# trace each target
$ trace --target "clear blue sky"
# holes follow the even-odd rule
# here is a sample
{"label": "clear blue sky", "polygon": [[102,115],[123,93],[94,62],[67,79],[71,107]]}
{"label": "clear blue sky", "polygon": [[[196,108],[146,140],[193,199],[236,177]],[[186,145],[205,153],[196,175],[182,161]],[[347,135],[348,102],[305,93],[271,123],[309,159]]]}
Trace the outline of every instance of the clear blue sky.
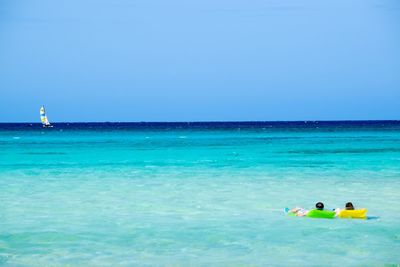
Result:
{"label": "clear blue sky", "polygon": [[287,0],[167,0],[0,0],[0,122],[39,122],[39,106],[45,104],[51,121],[194,121],[227,120],[313,120],[358,119],[400,119],[400,2],[395,0]]}

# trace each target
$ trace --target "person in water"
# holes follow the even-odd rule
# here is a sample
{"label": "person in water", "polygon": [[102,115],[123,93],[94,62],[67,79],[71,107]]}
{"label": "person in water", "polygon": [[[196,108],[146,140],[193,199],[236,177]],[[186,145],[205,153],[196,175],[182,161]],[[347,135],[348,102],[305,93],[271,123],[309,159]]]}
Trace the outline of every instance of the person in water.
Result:
{"label": "person in water", "polygon": [[353,206],[352,202],[348,202],[347,204],[346,202],[345,209],[348,210],[354,210],[354,206]]}
{"label": "person in water", "polygon": [[322,202],[318,202],[318,204],[317,202],[315,206],[317,210],[323,210],[324,208],[324,204]]}
{"label": "person in water", "polygon": [[[295,214],[295,215],[300,217],[305,216],[308,214],[309,210],[304,209],[304,208],[297,207],[290,210],[288,211],[290,212]],[[324,204],[321,202],[317,202],[315,206],[317,210],[323,210],[324,208]]]}
{"label": "person in water", "polygon": [[[344,211],[345,210],[353,210],[355,209],[352,203],[353,202],[347,202],[345,205]],[[337,217],[339,214],[343,209],[339,208],[338,208],[337,208],[333,211],[335,211]]]}

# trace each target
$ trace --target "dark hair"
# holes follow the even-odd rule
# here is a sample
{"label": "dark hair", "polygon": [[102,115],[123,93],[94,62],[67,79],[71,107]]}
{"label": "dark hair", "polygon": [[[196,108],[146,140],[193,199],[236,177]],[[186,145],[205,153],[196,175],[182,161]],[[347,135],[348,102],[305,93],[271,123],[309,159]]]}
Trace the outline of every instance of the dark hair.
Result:
{"label": "dark hair", "polygon": [[354,207],[352,203],[350,202],[348,202],[348,204],[347,202],[345,206],[346,210],[354,210]]}
{"label": "dark hair", "polygon": [[316,205],[316,209],[321,210],[325,209],[324,208],[324,204],[321,202],[317,202],[319,203],[316,203],[315,207]]}

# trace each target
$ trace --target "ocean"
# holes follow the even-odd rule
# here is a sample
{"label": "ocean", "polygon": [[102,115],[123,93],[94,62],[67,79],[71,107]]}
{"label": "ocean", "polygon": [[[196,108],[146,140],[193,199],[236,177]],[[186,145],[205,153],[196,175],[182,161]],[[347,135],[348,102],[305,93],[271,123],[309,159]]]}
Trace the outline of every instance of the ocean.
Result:
{"label": "ocean", "polygon": [[[0,124],[0,266],[399,266],[400,260],[400,121],[361,121],[317,122],[116,123],[55,123],[54,128],[44,129],[38,124]],[[321,200],[327,209],[342,207],[350,200],[357,208],[368,208],[368,220],[344,219],[319,219],[292,217],[283,214],[283,208],[302,207],[309,209]]]}

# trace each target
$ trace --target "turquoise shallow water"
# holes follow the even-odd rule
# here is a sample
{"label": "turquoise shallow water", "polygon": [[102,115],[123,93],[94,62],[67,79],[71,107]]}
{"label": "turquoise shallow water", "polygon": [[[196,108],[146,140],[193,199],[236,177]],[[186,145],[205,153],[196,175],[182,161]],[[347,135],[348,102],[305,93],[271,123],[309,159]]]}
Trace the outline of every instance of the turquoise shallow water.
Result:
{"label": "turquoise shallow water", "polygon": [[[0,125],[0,266],[7,266],[245,266],[294,266],[298,265],[333,266],[381,266],[400,263],[400,122],[369,123],[283,124],[177,125],[173,124],[124,126],[118,124],[96,125],[87,124],[59,125],[52,129],[42,129],[35,127]],[[318,201],[323,201],[328,209],[342,206],[350,200],[358,207],[368,207],[371,220],[325,220],[289,217],[283,214],[282,208],[297,206],[310,208]]]}

